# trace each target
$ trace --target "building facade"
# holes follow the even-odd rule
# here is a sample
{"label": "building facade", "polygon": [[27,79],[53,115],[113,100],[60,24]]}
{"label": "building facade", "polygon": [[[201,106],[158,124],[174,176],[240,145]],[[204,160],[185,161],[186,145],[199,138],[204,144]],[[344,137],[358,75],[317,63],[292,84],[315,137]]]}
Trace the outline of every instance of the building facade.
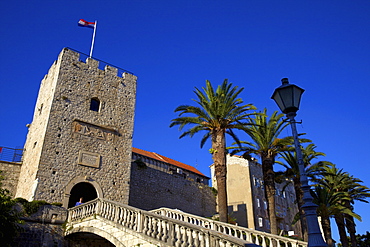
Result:
{"label": "building facade", "polygon": [[215,210],[215,199],[208,185],[209,178],[205,176],[195,168],[155,153],[133,148],[132,143],[136,94],[136,76],[124,70],[92,58],[68,48],[64,48],[41,82],[32,122],[28,125],[29,129],[21,160],[0,161],[0,167],[5,178],[3,185],[10,190],[14,197],[20,197],[30,200],[44,200],[48,202],[61,202],[65,208],[74,206],[81,198],[85,202],[99,197],[149,210],[161,207],[177,208],[190,213],[201,215],[212,215]]}
{"label": "building facade", "polygon": [[[229,210],[229,214],[231,218],[235,218],[238,225],[266,232],[270,232],[270,225],[267,206],[268,206],[263,183],[263,175],[261,166],[255,158],[250,160],[237,156],[233,156],[227,155],[227,190]],[[292,224],[294,217],[298,211],[297,205],[295,203],[295,193],[294,188],[291,184],[285,187],[286,183],[280,184],[276,183],[276,195],[275,199],[276,207],[276,214],[278,221],[278,227],[284,235],[297,235],[301,236],[300,223]],[[217,188],[217,184],[214,175],[213,168],[211,165],[212,175],[212,186]]]}
{"label": "building facade", "polygon": [[133,148],[132,159],[129,205],[143,209],[150,210],[164,207],[178,209],[185,212],[202,216],[212,216],[215,212],[216,205],[215,196],[208,185],[210,179],[193,167],[153,152],[150,152],[135,148]]}
{"label": "building facade", "polygon": [[[67,48],[64,48],[45,76],[41,83],[32,122],[29,127],[17,189],[16,197],[22,197],[28,200],[41,200],[63,202],[64,206],[71,205],[82,196],[86,199],[97,196],[124,203],[128,202],[131,155],[132,138],[136,92],[136,76],[125,72],[118,76],[118,68],[107,65],[101,70],[99,61],[89,58],[83,61],[79,53]],[[84,193],[77,193],[76,197],[70,197],[74,189]],[[74,188],[78,184],[79,188]]]}

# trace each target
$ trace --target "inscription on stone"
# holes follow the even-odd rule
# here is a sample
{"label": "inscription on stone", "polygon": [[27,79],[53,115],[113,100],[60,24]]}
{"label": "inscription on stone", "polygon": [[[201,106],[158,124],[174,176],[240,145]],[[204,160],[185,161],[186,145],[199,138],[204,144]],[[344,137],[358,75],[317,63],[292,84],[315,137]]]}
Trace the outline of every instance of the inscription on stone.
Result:
{"label": "inscription on stone", "polygon": [[76,133],[83,135],[111,142],[113,142],[117,134],[114,130],[110,130],[106,128],[103,128],[99,126],[78,121],[74,121],[73,124],[73,132]]}
{"label": "inscription on stone", "polygon": [[79,153],[78,164],[92,167],[99,168],[100,164],[100,155],[96,153],[93,153],[84,151],[80,151]]}

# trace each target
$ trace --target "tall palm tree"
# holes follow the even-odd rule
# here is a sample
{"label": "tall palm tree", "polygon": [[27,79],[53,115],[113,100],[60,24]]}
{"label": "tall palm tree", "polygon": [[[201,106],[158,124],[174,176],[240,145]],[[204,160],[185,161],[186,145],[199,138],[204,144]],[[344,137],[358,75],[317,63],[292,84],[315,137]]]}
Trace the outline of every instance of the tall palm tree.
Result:
{"label": "tall palm tree", "polygon": [[[199,106],[182,105],[176,108],[174,112],[179,112],[179,117],[172,120],[170,127],[179,126],[180,131],[186,126],[191,125],[191,127],[180,135],[180,138],[187,136],[192,137],[196,132],[205,131],[205,133],[200,144],[202,148],[206,141],[211,137],[212,146],[211,150],[217,185],[218,193],[218,208],[221,222],[227,222],[227,202],[226,179],[226,134],[230,135],[235,141],[240,142],[233,130],[244,128],[249,118],[253,113],[249,112],[257,108],[251,104],[244,104],[239,95],[243,90],[243,88],[233,87],[226,78],[220,86],[215,90],[207,79],[206,83],[206,87],[202,87],[203,92],[196,87],[194,91],[197,97],[196,102]],[[185,116],[183,114],[191,114]]]}
{"label": "tall palm tree", "polygon": [[[304,241],[308,241],[308,237],[307,224],[305,218],[304,210],[302,209],[303,203],[304,205],[303,198],[303,192],[301,188],[302,185],[300,179],[301,179],[297,157],[296,152],[291,150],[280,153],[281,158],[283,158],[285,162],[275,161],[284,167],[286,171],[280,172],[276,172],[276,177],[288,178],[293,184],[295,191],[296,196],[296,200],[298,207],[300,218],[302,232]],[[307,167],[311,165],[312,160],[317,158],[320,156],[325,156],[325,154],[321,152],[315,152],[316,146],[312,143],[311,143],[305,147],[302,147],[302,151],[304,166]],[[309,140],[303,139],[299,142],[309,142]]]}
{"label": "tall palm tree", "polygon": [[[349,175],[349,174],[341,169],[336,168],[334,164],[330,165],[331,166],[324,167],[325,172],[322,174],[324,174],[318,182],[320,184],[333,191],[345,193],[346,196],[347,197],[338,202],[352,212],[354,209],[353,205],[356,200],[368,203],[366,198],[370,197],[370,190],[365,186],[361,185],[362,181]],[[341,242],[343,247],[348,247],[349,244],[346,233],[346,226],[350,234],[352,246],[356,246],[355,229],[355,225],[353,215],[344,212],[340,212],[334,215],[340,237]]]}
{"label": "tall palm tree", "polygon": [[354,213],[351,209],[343,205],[343,201],[351,199],[349,198],[348,193],[334,190],[327,187],[327,186],[320,184],[316,184],[311,192],[312,197],[313,195],[313,203],[318,204],[317,213],[321,218],[321,224],[326,242],[329,246],[333,246],[334,244],[331,233],[330,217],[333,217],[337,215],[343,215],[341,214],[349,215],[361,221],[361,217],[358,214]]}
{"label": "tall palm tree", "polygon": [[283,120],[284,114],[279,114],[276,110],[269,118],[267,115],[267,111],[265,108],[262,113],[256,114],[255,117],[248,120],[248,125],[243,129],[254,142],[245,142],[247,141],[240,142],[246,146],[239,147],[235,147],[233,153],[243,152],[245,157],[251,154],[258,155],[261,159],[265,192],[268,203],[268,208],[271,233],[276,235],[278,232],[275,205],[275,177],[273,167],[275,163],[275,158],[281,151],[285,150],[287,145],[291,145],[292,141],[292,137],[278,138],[283,129],[289,125],[289,123]]}
{"label": "tall palm tree", "polygon": [[[370,197],[370,189],[367,187],[360,184],[361,183],[363,183],[363,181],[359,179],[355,178],[354,179],[351,175],[352,181],[347,188],[347,190],[351,199],[351,201],[346,201],[346,205],[353,210],[354,210],[354,205],[353,205],[355,201],[359,201],[367,203],[369,203],[369,201],[365,199]],[[344,218],[346,222],[345,225],[350,236],[351,244],[353,246],[357,246],[356,229],[354,220],[352,216],[348,215]]]}

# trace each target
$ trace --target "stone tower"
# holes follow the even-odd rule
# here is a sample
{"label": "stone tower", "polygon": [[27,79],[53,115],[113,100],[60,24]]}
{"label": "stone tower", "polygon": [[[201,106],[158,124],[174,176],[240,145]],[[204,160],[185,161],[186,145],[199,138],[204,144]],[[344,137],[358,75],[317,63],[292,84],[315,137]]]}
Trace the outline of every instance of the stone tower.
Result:
{"label": "stone tower", "polygon": [[84,197],[84,202],[98,197],[102,197],[127,204],[129,196],[129,185],[135,100],[136,94],[136,76],[115,67],[107,65],[101,70],[103,63],[88,57],[85,62],[80,60],[83,55],[65,47],[42,81],[40,88],[32,122],[29,127],[17,190],[16,197],[22,197],[28,200],[45,200],[49,202],[62,202],[64,207],[73,206],[80,197]]}

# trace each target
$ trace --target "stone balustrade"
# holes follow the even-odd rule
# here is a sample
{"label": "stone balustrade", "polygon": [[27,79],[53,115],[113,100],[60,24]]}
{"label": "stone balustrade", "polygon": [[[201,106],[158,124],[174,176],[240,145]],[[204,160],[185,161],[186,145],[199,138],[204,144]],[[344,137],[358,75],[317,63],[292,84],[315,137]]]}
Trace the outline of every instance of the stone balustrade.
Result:
{"label": "stone balustrade", "polygon": [[247,228],[221,222],[185,213],[179,210],[175,210],[166,208],[159,208],[161,209],[152,210],[151,212],[177,220],[209,229],[219,232],[223,234],[231,236],[250,242],[254,243],[263,247],[272,246],[268,244],[274,241],[277,243],[277,247],[307,247],[307,242],[296,240],[289,238],[271,234]]}
{"label": "stone balustrade", "polygon": [[[165,213],[164,209],[154,212],[149,212],[126,205],[104,199],[98,198],[97,199],[70,209],[69,208],[68,224],[72,225],[79,222],[90,219],[96,219],[100,217],[105,220],[107,220],[143,235],[143,237],[152,239],[163,246],[174,246],[178,247],[182,246],[207,247],[217,247],[250,246],[257,246],[249,242],[245,239],[235,237],[231,234],[226,234],[221,231],[217,231],[203,225],[192,222],[186,221],[165,215],[171,213]],[[193,219],[199,221],[197,217],[194,216]]]}

